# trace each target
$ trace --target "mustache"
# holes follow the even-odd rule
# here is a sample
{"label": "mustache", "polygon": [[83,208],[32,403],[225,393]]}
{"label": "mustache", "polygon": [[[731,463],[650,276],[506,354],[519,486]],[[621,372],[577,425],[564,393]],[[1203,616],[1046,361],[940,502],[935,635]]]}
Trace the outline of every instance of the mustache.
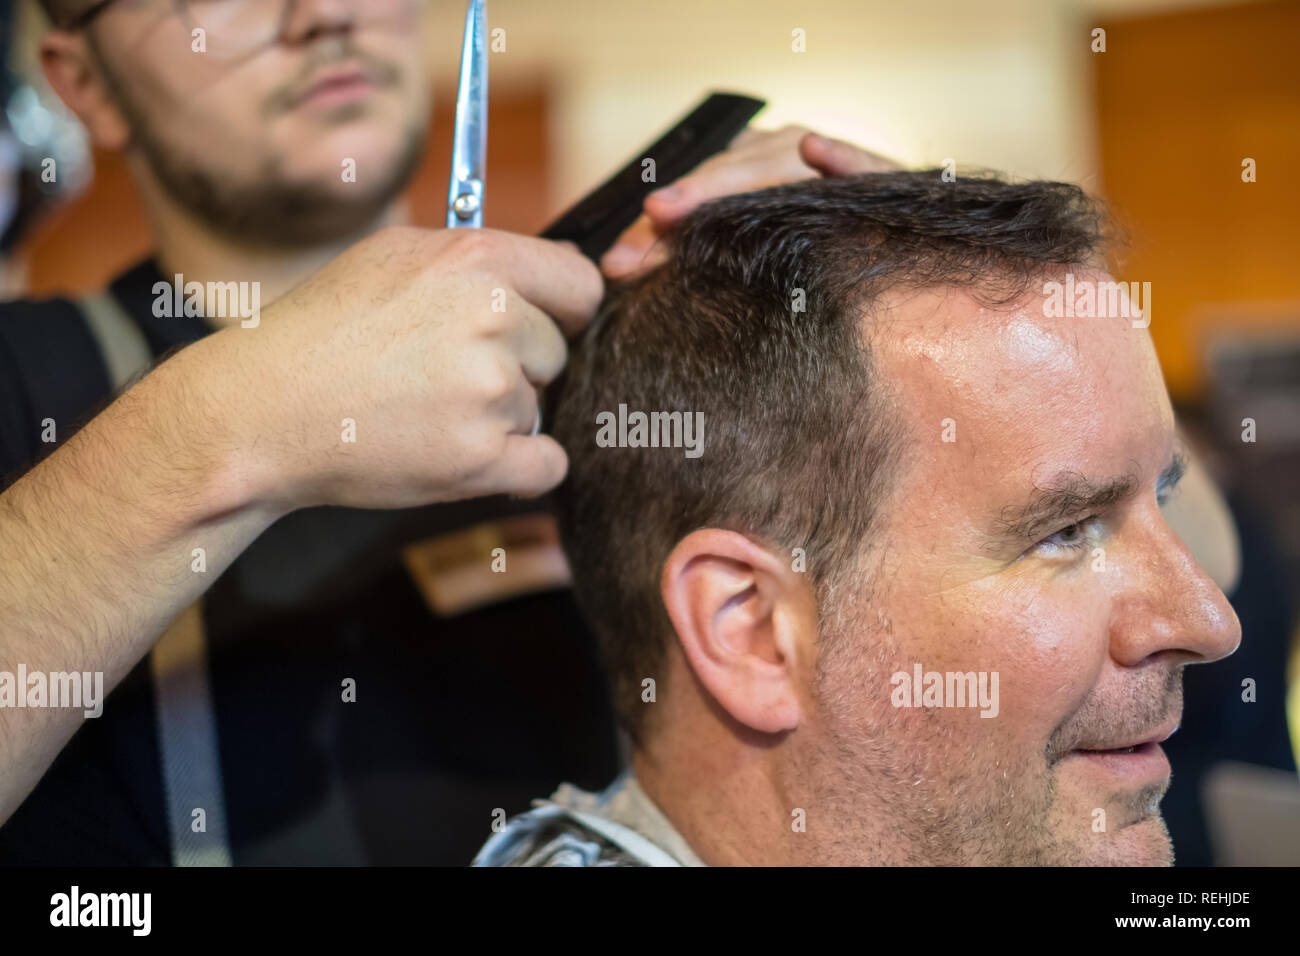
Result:
{"label": "mustache", "polygon": [[1095,693],[1086,698],[1074,712],[1062,722],[1050,736],[1047,748],[1048,763],[1055,763],[1071,751],[1085,745],[1107,742],[1132,741],[1140,740],[1165,723],[1173,716],[1181,716],[1183,701],[1183,665],[1176,665],[1167,670],[1152,671],[1150,677],[1142,677],[1142,683],[1132,688],[1121,702],[1103,699]]}
{"label": "mustache", "polygon": [[402,72],[397,65],[360,48],[351,37],[326,37],[312,44],[297,75],[271,92],[264,102],[262,112],[269,117],[291,110],[313,85],[317,73],[323,68],[340,63],[357,63],[375,85],[382,88],[396,86],[401,82]]}

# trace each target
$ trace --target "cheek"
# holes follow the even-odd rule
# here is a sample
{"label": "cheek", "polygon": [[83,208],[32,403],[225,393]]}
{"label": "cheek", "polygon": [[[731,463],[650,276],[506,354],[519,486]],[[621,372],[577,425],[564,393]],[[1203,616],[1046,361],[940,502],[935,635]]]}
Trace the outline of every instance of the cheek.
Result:
{"label": "cheek", "polygon": [[[227,167],[254,166],[265,145],[267,131],[261,110],[274,85],[262,74],[250,69],[235,70],[223,65],[219,67],[207,66],[178,73],[175,77],[154,77],[133,92],[136,109],[144,113],[154,139],[167,146],[170,152],[197,162],[210,162],[215,153]],[[196,55],[194,59],[205,64],[217,62]]]}
{"label": "cheek", "polygon": [[1049,580],[1019,580],[999,589],[998,596],[986,602],[979,643],[1001,672],[1005,720],[1037,747],[1087,698],[1100,678],[1107,657],[1108,601],[1099,581],[1082,564]]}
{"label": "cheek", "polygon": [[1099,582],[1084,565],[1049,577],[1003,572],[923,600],[908,601],[906,615],[895,619],[898,658],[906,662],[920,662],[926,670],[997,673],[999,705],[997,717],[974,722],[972,730],[1000,746],[1027,752],[1041,752],[1049,736],[1088,696],[1102,672],[1107,655],[1107,598]]}

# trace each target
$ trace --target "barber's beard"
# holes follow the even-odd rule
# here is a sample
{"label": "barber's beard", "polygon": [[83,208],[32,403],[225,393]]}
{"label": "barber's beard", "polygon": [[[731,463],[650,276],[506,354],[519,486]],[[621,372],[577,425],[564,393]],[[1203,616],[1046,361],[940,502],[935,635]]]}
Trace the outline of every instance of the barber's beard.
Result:
{"label": "barber's beard", "polygon": [[[399,152],[382,176],[371,170],[366,187],[345,190],[346,195],[319,182],[287,178],[278,159],[271,157],[256,174],[234,180],[220,150],[200,159],[169,145],[159,127],[163,121],[134,100],[127,88],[106,70],[117,104],[130,126],[133,146],[139,149],[157,182],[171,200],[216,231],[239,241],[274,247],[310,247],[358,237],[371,230],[418,170],[427,136],[427,120],[423,118],[406,128]],[[346,123],[355,113],[343,108],[335,118]],[[284,92],[278,90],[263,113],[269,112]]]}
{"label": "barber's beard", "polygon": [[425,129],[421,127],[408,129],[400,154],[384,181],[364,191],[359,189],[345,196],[316,182],[288,180],[273,164],[250,181],[234,182],[222,168],[185,161],[142,131],[135,139],[159,183],[171,199],[217,231],[236,239],[268,246],[307,247],[359,236],[375,227],[386,210],[414,175],[421,159]]}

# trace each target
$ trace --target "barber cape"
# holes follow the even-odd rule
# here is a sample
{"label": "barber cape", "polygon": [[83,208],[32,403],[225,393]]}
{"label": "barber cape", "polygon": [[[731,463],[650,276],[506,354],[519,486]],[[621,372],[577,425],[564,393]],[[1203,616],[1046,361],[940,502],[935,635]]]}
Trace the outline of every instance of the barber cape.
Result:
{"label": "barber cape", "polygon": [[601,793],[590,793],[565,783],[547,800],[534,800],[534,809],[515,818],[485,844],[473,861],[474,866],[537,866],[548,867],[591,866],[705,866],[627,770]]}

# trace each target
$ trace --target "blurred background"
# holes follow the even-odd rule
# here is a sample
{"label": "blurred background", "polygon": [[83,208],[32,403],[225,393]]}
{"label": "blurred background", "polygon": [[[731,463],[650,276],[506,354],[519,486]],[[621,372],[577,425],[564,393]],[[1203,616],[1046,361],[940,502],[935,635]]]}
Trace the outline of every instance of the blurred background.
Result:
{"label": "blurred background", "polygon": [[[849,139],[913,166],[987,167],[1015,176],[1076,181],[1108,200],[1130,240],[1114,271],[1120,280],[1152,283],[1152,331],[1184,431],[1228,497],[1240,537],[1243,567],[1232,596],[1247,638],[1240,652],[1222,665],[1188,670],[1184,728],[1166,745],[1176,774],[1165,808],[1180,864],[1300,862],[1300,784],[1296,784],[1294,743],[1300,736],[1300,664],[1294,651],[1300,574],[1300,219],[1300,4],[1292,2],[996,0],[662,0],[650,5],[593,0],[490,0],[489,27],[505,29],[506,50],[492,55],[487,226],[535,233],[712,89],[752,93],[770,102],[755,124],[773,127],[793,122]],[[42,295],[89,291],[150,251],[146,221],[119,157],[92,153],[40,79],[33,55],[42,24],[33,4],[5,2],[0,48],[9,51],[0,137],[0,220],[4,225],[0,295]],[[436,89],[430,149],[409,198],[418,223],[442,225],[464,4],[437,0],[431,33]],[[58,192],[40,182],[40,161],[60,156]],[[1291,676],[1291,734],[1287,727],[1287,668]],[[791,49],[796,29],[804,31],[806,51]]]}

